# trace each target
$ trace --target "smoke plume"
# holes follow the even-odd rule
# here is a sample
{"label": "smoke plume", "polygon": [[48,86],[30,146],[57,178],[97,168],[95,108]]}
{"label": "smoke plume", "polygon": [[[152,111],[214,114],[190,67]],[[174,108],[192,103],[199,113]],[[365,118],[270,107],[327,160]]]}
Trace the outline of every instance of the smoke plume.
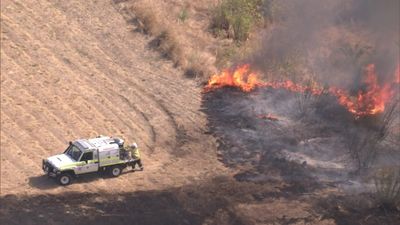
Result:
{"label": "smoke plume", "polygon": [[248,61],[265,74],[273,74],[274,78],[290,78],[296,80],[302,80],[309,78],[315,79],[319,82],[348,89],[359,89],[358,85],[363,75],[365,67],[370,64],[375,64],[380,82],[387,82],[392,80],[399,61],[399,13],[400,9],[399,0],[384,0],[380,1],[368,0],[333,0],[329,1],[311,0],[283,0],[274,2],[268,6],[273,8],[275,24],[264,32],[260,49],[253,54]]}

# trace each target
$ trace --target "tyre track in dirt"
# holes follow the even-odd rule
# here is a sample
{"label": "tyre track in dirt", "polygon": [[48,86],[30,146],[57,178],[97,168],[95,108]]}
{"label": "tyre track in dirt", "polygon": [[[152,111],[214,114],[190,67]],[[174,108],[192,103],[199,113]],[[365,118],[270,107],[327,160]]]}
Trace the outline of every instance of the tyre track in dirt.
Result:
{"label": "tyre track in dirt", "polygon": [[[175,119],[171,112],[165,106],[156,96],[151,93],[155,93],[155,90],[147,91],[146,89],[139,87],[141,86],[137,86],[134,88],[138,89],[139,93],[146,93],[151,98],[156,99],[156,100],[159,105],[165,112],[170,118],[175,128],[177,128],[178,127],[175,121]],[[122,43],[119,45],[114,45],[110,48],[114,50],[113,51],[118,52],[117,54],[113,54],[113,58],[121,59],[122,60],[117,60],[116,64],[120,61],[124,61],[124,59],[129,59],[133,57],[131,56],[137,56],[132,54],[126,55],[130,52],[122,51],[120,51],[121,47],[119,47],[127,44]],[[176,85],[177,80],[168,79],[164,79],[164,81],[161,85],[167,84],[168,88],[166,89],[172,89],[175,91],[179,91],[178,87],[176,87],[175,83]],[[136,78],[134,76],[133,79],[125,79],[124,82],[128,82],[133,83],[130,81]],[[125,65],[133,64],[132,63],[132,61],[130,61],[125,63]],[[157,79],[157,83],[159,83],[160,76],[158,76]],[[66,3],[62,1],[60,1],[62,2],[58,2],[58,4]],[[113,60],[109,57],[107,61],[111,61]],[[108,74],[112,74],[116,72],[112,71]],[[104,52],[106,50],[104,49],[100,49]],[[182,92],[182,95],[185,95],[185,92]],[[108,68],[106,67],[107,68],[102,68],[102,72],[103,70]],[[100,38],[95,36],[95,38],[99,39]],[[128,46],[123,47],[128,49]],[[79,2],[83,4],[85,3],[83,2]],[[188,97],[187,95],[184,97]],[[188,93],[191,94],[193,93]]]}
{"label": "tyre track in dirt", "polygon": [[[20,82],[16,81],[22,86],[23,93],[25,93],[30,96],[25,96],[35,100],[39,104],[40,110],[45,111],[43,110],[48,110],[49,113],[45,116],[50,116],[53,120],[57,127],[63,131],[64,136],[66,132],[70,136],[74,137],[77,136],[73,131],[68,124],[68,120],[63,114],[57,113],[56,109],[57,107],[57,99],[45,98],[48,96],[38,96],[36,91],[36,94],[32,94],[27,91],[32,89],[28,87],[32,85],[27,82]],[[14,63],[11,71],[15,74],[22,74],[25,76],[29,76],[29,73],[23,68],[19,65]],[[14,61],[11,59],[9,60],[4,60],[3,67],[7,67],[8,63]],[[15,80],[13,82],[10,75],[4,82],[5,83],[9,81],[17,85]],[[2,50],[2,59],[8,59],[7,55],[3,54]],[[26,100],[22,98],[18,104],[22,104]],[[6,94],[6,88],[3,88],[2,95]],[[11,92],[15,92],[15,88],[11,88]],[[67,141],[65,135],[63,140],[64,142]],[[6,84],[5,87],[9,88],[10,86]],[[15,73],[14,71],[19,71],[19,73]],[[28,102],[32,102],[32,100],[28,100]],[[41,101],[39,100],[44,99]],[[7,70],[7,68],[4,69]],[[20,94],[22,93],[17,93]]]}
{"label": "tyre track in dirt", "polygon": [[[91,109],[90,109],[92,113],[94,111],[92,110],[97,111],[98,111],[97,108],[100,108],[101,110],[102,106],[103,105],[94,105],[97,106],[93,108]],[[110,116],[108,115],[103,115],[102,117],[103,121],[105,117],[106,118]],[[104,109],[102,110],[103,114],[108,112],[110,112]],[[73,84],[69,89],[73,89],[74,88]],[[122,117],[117,117],[117,116],[115,117],[120,119]],[[110,101],[112,100],[108,101],[108,103],[112,102]],[[130,117],[126,117],[126,116],[123,118],[128,118]],[[89,102],[89,100],[87,100],[85,101]],[[76,86],[74,87],[78,87],[80,86]],[[43,80],[46,81],[46,80],[47,79]],[[110,108],[112,108],[111,105]],[[95,101],[94,103],[96,103]],[[128,124],[130,124],[129,122]],[[100,115],[100,112],[99,113]]]}
{"label": "tyre track in dirt", "polygon": [[[75,83],[77,84],[71,84],[67,87],[63,87],[69,92],[69,90],[76,88],[82,90],[82,89],[79,84],[82,83],[77,77],[78,82]],[[103,106],[98,104],[95,108],[89,110],[94,111],[95,111],[102,115],[102,119],[107,118],[107,117],[108,116],[103,114],[109,111],[104,110],[101,112],[100,112],[96,109]],[[22,50],[21,50],[33,64],[34,61],[31,59],[36,56],[33,56],[26,51]],[[41,75],[46,75],[47,76],[46,79],[42,79],[41,82],[37,82],[40,84],[47,82],[48,84],[48,77],[50,78],[52,77],[47,74],[49,73],[41,73]],[[54,64],[60,63],[60,61],[55,61],[51,63],[55,63]],[[40,76],[39,79],[36,79],[37,81],[41,81],[39,80],[42,76]],[[24,67],[29,67],[29,62],[28,64]],[[27,60],[21,59],[22,61],[26,61]],[[65,91],[61,88],[60,89],[61,91]],[[56,73],[61,73],[57,71],[56,71]],[[96,104],[96,102],[92,102],[95,104]],[[85,87],[86,89],[89,87]],[[92,91],[94,92],[95,93],[93,89]],[[79,92],[75,93],[78,94]],[[89,103],[89,100],[85,100],[88,101]],[[27,73],[29,73],[28,70]],[[107,101],[110,102],[112,101]],[[64,84],[63,86],[65,86]],[[42,88],[41,86],[40,88]]]}
{"label": "tyre track in dirt", "polygon": [[[13,142],[14,138],[11,134],[4,132],[2,132],[2,144],[4,148],[12,148],[15,150],[12,152],[4,151],[5,155],[3,156],[8,158],[6,159],[12,159],[13,164],[12,169],[13,172],[18,172],[24,174],[24,176],[20,177],[21,176],[16,176],[16,178],[20,179],[25,178],[29,176],[29,171],[24,170],[20,170],[20,168],[27,167],[31,167],[36,169],[40,168],[39,164],[38,164],[33,161],[22,162],[22,161],[18,159],[24,154],[20,145]],[[17,125],[15,126],[7,126],[6,129],[9,128],[13,128],[17,127]],[[9,120],[9,116],[7,119]]]}
{"label": "tyre track in dirt", "polygon": [[[18,168],[21,175],[18,179],[2,172],[2,179],[8,179],[3,186],[7,193],[40,193],[42,187],[49,193],[59,193],[62,189],[44,185],[45,181],[35,177],[40,172],[37,160],[60,151],[68,140],[96,135],[100,133],[122,136],[128,141],[137,140],[142,147],[146,173],[126,174],[112,181],[99,178],[71,185],[67,190],[81,191],[85,190],[115,192],[151,189],[182,184],[209,173],[204,170],[204,162],[208,161],[203,149],[210,149],[211,140],[198,144],[185,141],[192,134],[196,140],[204,139],[201,134],[205,129],[205,116],[200,113],[201,97],[199,89],[193,81],[182,79],[182,72],[172,67],[172,63],[162,58],[158,53],[150,51],[148,46],[149,38],[134,32],[115,8],[111,1],[39,1],[29,0],[21,2],[5,0],[2,4],[2,53],[2,105],[8,108],[1,111],[8,129],[14,129],[13,133],[2,131],[7,152],[2,155],[2,160],[13,161],[18,159],[10,154],[14,151],[26,153],[18,157],[27,162],[25,168]],[[193,151],[194,158],[178,158],[182,151]],[[23,182],[30,177],[41,185],[32,187]],[[33,124],[23,124],[19,118],[31,118]],[[25,151],[35,147],[36,154]],[[200,168],[199,172],[192,173],[193,168]],[[210,171],[216,167],[209,166]],[[32,140],[38,140],[34,145]]]}
{"label": "tyre track in dirt", "polygon": [[[47,123],[49,120],[53,121],[57,125],[62,127],[62,131],[68,130],[63,125],[65,121],[60,121],[56,115],[50,110],[48,110],[48,104],[44,103],[34,96],[27,91],[27,89],[20,87],[16,84],[16,81],[10,78],[7,78],[6,83],[7,89],[13,91],[4,91],[3,100],[5,100],[4,96],[16,101],[18,105],[28,108],[32,103],[38,107],[32,107],[32,114],[37,120],[43,124]],[[60,130],[55,127],[48,127],[49,131],[55,136],[59,143],[57,144],[65,144],[66,140],[64,135],[60,133]],[[14,64],[14,70],[20,66]],[[1,103],[6,106],[8,102]],[[7,58],[7,56],[3,54],[3,58]],[[47,110],[46,115],[42,114]]]}
{"label": "tyre track in dirt", "polygon": [[39,169],[39,171],[40,171],[40,170]]}
{"label": "tyre track in dirt", "polygon": [[[76,111],[79,111],[79,106],[80,104],[77,105],[78,108],[76,108],[69,111],[74,112],[78,112],[76,113],[74,113],[78,116],[80,116],[78,120],[79,121],[81,122],[82,120],[85,121],[85,119],[88,120],[86,119],[88,118],[82,119],[84,116],[85,115]],[[87,122],[86,125],[86,126],[90,127],[90,122]],[[97,128],[91,128],[94,130],[100,130]],[[73,100],[76,101],[76,98],[81,98],[78,96]],[[47,144],[45,143],[43,143],[43,146]],[[43,135],[45,135],[43,131],[42,134]],[[93,113],[93,110],[90,112]],[[96,116],[94,117],[98,117],[100,116]],[[125,178],[121,178],[122,180]],[[43,82],[44,81],[40,82],[43,83]],[[92,137],[94,135],[93,133]],[[45,155],[47,154],[42,154]],[[36,160],[39,161],[41,160]],[[23,60],[22,58],[21,60]],[[48,140],[47,138],[46,140]]]}
{"label": "tyre track in dirt", "polygon": [[[4,179],[2,179],[1,185],[2,191],[9,192],[14,192],[15,189],[21,192],[27,192],[26,189],[31,189],[31,187],[25,185],[28,181],[29,177],[33,175],[38,175],[40,172],[40,159],[34,160],[24,160],[25,156],[26,149],[22,146],[14,142],[15,138],[12,134],[8,134],[2,131],[2,149],[12,149],[12,152],[8,151],[2,151],[1,173],[2,177],[12,176],[14,179],[7,179],[11,185],[6,185],[3,183]],[[26,186],[25,190],[19,190],[21,186]],[[8,129],[10,126],[4,126],[4,129]],[[16,128],[12,125],[11,128]],[[7,115],[2,114],[3,117]],[[3,165],[6,161],[7,164]],[[2,159],[8,159],[5,161]],[[24,168],[30,168],[28,170]],[[21,138],[20,136],[16,138]]]}
{"label": "tyre track in dirt", "polygon": [[[96,73],[99,74],[100,74],[100,72]],[[149,102],[147,101],[149,100],[145,101],[145,102]],[[73,48],[73,46],[70,47]],[[70,63],[69,65],[71,65]],[[113,74],[115,74],[114,72]],[[61,59],[60,58],[60,60],[61,60]],[[97,72],[97,71],[96,70],[96,72]]]}
{"label": "tyre track in dirt", "polygon": [[[22,155],[23,161],[23,162],[27,162],[31,165],[36,165],[36,168],[34,169],[31,167],[27,167],[23,165],[19,165],[19,168],[29,168],[29,170],[33,170],[33,171],[41,173],[40,172],[40,162],[42,157],[43,159],[43,156],[49,155],[49,152],[44,151],[44,153],[39,155],[39,158],[34,157],[32,160],[32,154],[31,156],[26,159]],[[13,137],[14,143],[15,141],[18,146],[19,144],[19,148],[23,148],[28,149],[26,148],[41,150],[43,151],[40,146],[47,146],[48,142],[52,143],[51,139],[49,138],[43,138],[38,140],[46,140],[46,142],[43,142],[36,146],[36,148],[30,147],[29,148],[29,144],[20,147],[18,138]],[[34,132],[40,134],[40,136],[35,135],[30,139],[36,140],[41,137],[46,137],[46,135],[52,135],[53,132],[40,132],[41,131],[37,130]],[[11,161],[15,161],[20,162],[21,158],[10,157],[10,155],[9,154],[5,154],[5,158],[6,157],[13,160]],[[19,108],[18,112],[23,115],[29,114],[31,113],[27,113],[21,108]],[[25,172],[25,177],[29,177],[29,175],[35,175],[35,173],[29,172]],[[57,153],[57,151],[50,151],[52,155],[53,154]],[[23,124],[19,124],[19,128],[20,126],[23,130]],[[11,87],[13,91],[15,91],[15,87],[9,86]],[[7,97],[3,95],[3,99],[8,99]],[[3,126],[3,128],[7,129],[7,126]],[[123,176],[120,180],[125,180]],[[29,102],[29,100],[28,99],[24,100]],[[35,122],[36,124],[41,123],[39,122]],[[33,120],[34,116],[31,115]],[[49,148],[45,150],[49,151]],[[30,163],[32,161],[34,161],[34,163]],[[102,187],[106,189],[106,186]],[[97,189],[92,187],[91,189]],[[19,130],[17,129],[11,129],[14,130]],[[34,107],[30,107],[31,109]],[[22,93],[25,92],[24,90]],[[14,99],[17,100],[17,98]],[[3,113],[5,113],[4,110]],[[61,143],[64,144],[66,143]]]}
{"label": "tyre track in dirt", "polygon": [[[5,107],[2,110],[3,113],[10,118],[10,123],[15,123],[18,128],[27,130],[30,137],[34,140],[39,142],[38,148],[32,148],[35,146],[31,146],[31,142],[24,143],[26,149],[35,149],[35,151],[40,151],[41,155],[35,155],[32,157],[40,157],[48,152],[42,146],[48,146],[48,143],[50,143],[56,139],[50,132],[44,132],[48,130],[38,121],[36,119],[32,114],[20,106],[15,106],[13,107]],[[22,147],[23,145],[16,135],[10,135],[15,138],[14,142],[18,145],[19,143]],[[44,136],[38,134],[48,134]],[[20,130],[18,129],[14,129],[11,131]],[[5,95],[1,97],[6,98]],[[1,124],[5,126],[7,124]]]}
{"label": "tyre track in dirt", "polygon": [[[130,52],[124,51],[119,50],[122,48],[129,48],[128,40],[126,43],[125,43],[121,43],[118,45],[113,45],[111,49],[113,49],[112,53],[117,52],[117,54],[112,54],[113,59],[114,58],[121,59],[121,61],[123,61],[127,59],[131,59],[136,56],[136,59],[140,59],[135,55]],[[158,74],[157,79],[157,83],[159,83],[160,78],[163,78],[163,81],[166,81],[161,83],[161,85],[163,85],[167,84],[167,90],[171,89],[174,91],[180,91],[179,87],[177,87],[176,82],[180,82],[175,79],[167,79],[164,77],[160,77]],[[157,99],[155,95],[154,96],[155,91],[154,90],[148,91],[140,87],[136,87],[140,89],[140,92],[145,92],[151,96],[152,98]],[[183,96],[188,98],[193,96],[194,92],[193,93],[181,92]],[[165,109],[167,114],[171,115],[172,114],[158,99],[158,101]],[[133,60],[130,60],[123,64],[128,65],[132,65]],[[61,4],[66,3],[65,1],[58,1],[57,4]],[[135,77],[131,77],[134,79],[125,80],[127,83],[131,80],[135,79]],[[87,2],[80,2],[81,4],[85,4]],[[99,37],[95,35],[95,38],[99,39]],[[174,116],[170,116],[172,120],[173,118],[174,120]],[[152,77],[150,77],[146,80],[152,79]],[[117,63],[120,61],[118,60],[115,62]],[[105,51],[105,48],[101,50]],[[76,16],[78,15],[74,14],[72,14]],[[144,71],[148,73],[150,72],[146,71]],[[111,61],[111,59],[108,60]],[[125,47],[120,47],[123,46]],[[135,69],[137,68],[136,66]],[[152,75],[154,74],[153,72]],[[172,104],[174,103],[173,101]]]}
{"label": "tyre track in dirt", "polygon": [[[28,85],[32,83],[26,83],[24,79],[24,85],[23,87],[19,87],[19,89],[23,89],[24,90],[20,93],[17,94],[26,93],[27,93],[38,100],[39,99],[46,99],[43,101],[47,101],[46,98],[47,95],[37,90],[43,89],[43,87],[38,87],[35,89],[36,91],[33,91],[34,89],[30,88],[31,85]],[[62,108],[68,110],[70,114],[68,115],[70,116],[73,114],[77,119],[75,120],[79,121],[83,121],[82,120],[81,116],[76,113],[71,107]],[[25,71],[25,73],[29,74],[29,72],[25,70],[21,67],[18,65],[14,63],[15,67],[13,68],[20,68],[20,69]],[[8,79],[12,80],[14,83],[22,83],[12,79],[11,77],[11,75]],[[7,94],[8,92],[7,89],[3,90],[4,94],[8,95]],[[89,123],[87,123],[85,127],[91,127]],[[29,107],[33,109],[36,107],[33,105],[29,105],[32,107]],[[44,111],[47,113],[48,112],[48,108]],[[11,92],[15,91],[12,88]],[[67,119],[65,122],[68,124]],[[10,60],[11,62],[15,60]],[[36,81],[37,81],[37,79],[33,79]],[[8,94],[11,95],[13,94]],[[37,101],[40,102],[42,101]],[[45,103],[40,103],[43,104]]]}

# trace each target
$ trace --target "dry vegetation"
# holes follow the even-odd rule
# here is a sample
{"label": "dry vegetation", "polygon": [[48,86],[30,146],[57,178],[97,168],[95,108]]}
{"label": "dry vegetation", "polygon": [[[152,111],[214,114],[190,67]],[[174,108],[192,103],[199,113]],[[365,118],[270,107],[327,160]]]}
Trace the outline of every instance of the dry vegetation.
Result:
{"label": "dry vegetation", "polygon": [[380,170],[375,174],[374,179],[375,186],[376,188],[377,204],[386,209],[395,209],[400,203],[400,167],[387,167],[389,168],[384,168]]}
{"label": "dry vegetation", "polygon": [[215,64],[216,48],[219,44],[221,40],[216,40],[208,30],[210,18],[210,10],[217,2],[211,0],[195,1],[176,1],[162,2],[153,0],[147,1],[141,0],[139,1],[125,1],[118,4],[121,9],[128,12],[126,18],[129,21],[136,23],[139,31],[150,35],[154,40],[152,41],[153,47],[160,51],[160,53],[170,59],[178,66],[184,70],[186,75],[191,78],[195,78],[202,82],[205,81],[205,77],[216,72]]}
{"label": "dry vegetation", "polygon": [[211,27],[216,35],[234,39],[235,40],[240,42],[248,39],[251,30],[256,23],[260,22],[263,17],[261,7],[262,9],[264,0],[224,0],[214,9],[212,18],[212,22]]}
{"label": "dry vegetation", "polygon": [[[165,2],[140,0],[138,1],[125,1],[123,6],[132,12],[132,18],[128,19],[136,22],[141,31],[154,37],[153,46],[177,65],[185,70],[188,77],[196,78],[203,83],[213,73],[222,68],[231,66],[233,61],[239,61],[261,47],[254,44],[260,42],[257,28],[265,28],[273,23],[279,23],[279,18],[273,18],[280,5],[271,0],[209,0],[193,1],[185,0],[181,1],[175,0]],[[313,66],[313,60],[318,59],[321,66],[331,67],[330,63],[341,65],[350,64],[358,68],[364,67],[374,50],[364,33],[353,32],[353,26],[330,24],[326,27],[320,29],[317,41],[319,46],[306,55],[311,59],[306,58],[303,52],[295,47],[287,51],[282,57],[268,61],[268,68],[259,68],[265,71],[266,79],[278,79],[287,78],[304,83],[311,87],[321,78],[316,75],[319,70]],[[389,108],[379,121],[380,125],[371,130],[362,128],[348,131],[348,138],[346,142],[349,153],[354,160],[357,174],[374,164],[379,150],[390,140],[396,140],[391,133],[396,113],[395,109],[397,105]],[[307,114],[316,98],[308,93],[299,96],[297,101],[300,114]]]}
{"label": "dry vegetation", "polygon": [[264,26],[264,21],[272,21],[272,13],[267,13],[266,16],[261,13],[269,11],[269,4],[264,4],[265,0],[223,0],[225,1],[211,0],[191,1],[187,0],[181,1],[173,0],[166,2],[162,2],[154,0],[144,1],[145,0],[133,1],[117,1],[121,11],[126,11],[126,20],[134,23],[139,27],[138,31],[148,34],[154,39],[152,47],[156,48],[162,54],[173,61],[177,67],[178,66],[184,70],[187,77],[198,79],[201,82],[205,82],[209,76],[217,72],[218,69],[229,66],[234,59],[241,58],[249,51],[250,44],[246,42],[255,27]]}
{"label": "dry vegetation", "polygon": [[396,127],[398,116],[399,102],[396,98],[387,106],[384,114],[372,121],[360,121],[372,123],[367,127],[357,127],[357,129],[348,129],[346,141],[349,153],[354,160],[356,165],[356,172],[360,173],[373,166],[379,154],[379,151],[390,149],[394,147],[392,140],[394,135],[398,137],[399,132],[392,129]]}
{"label": "dry vegetation", "polygon": [[[204,108],[221,109],[221,97],[214,98],[216,105],[201,94],[196,82],[187,79],[180,83],[180,70],[171,67],[169,60],[160,60],[160,55],[147,48],[155,49],[184,71],[187,77],[203,82],[219,69],[245,58],[256,49],[260,49],[258,31],[274,22],[274,0],[114,0],[112,5],[107,1],[5,1],[2,13],[2,190],[0,209],[0,224],[129,224],[133,222],[143,224],[357,224],[391,224],[399,218],[398,211],[383,215],[378,209],[375,216],[369,212],[377,207],[355,202],[347,203],[348,197],[327,199],[323,195],[329,195],[331,190],[322,190],[317,180],[309,175],[310,164],[291,162],[255,151],[254,155],[240,149],[221,138],[218,145],[230,147],[227,159],[220,151],[215,154],[216,144],[212,132],[212,112],[203,112]],[[147,172],[127,173],[115,180],[108,180],[98,176],[84,178],[66,189],[56,186],[41,175],[40,158],[55,154],[69,140],[108,132],[124,136],[128,140],[140,140]],[[394,116],[400,112],[388,110],[382,119],[384,124],[365,136],[357,136],[349,144],[361,169],[365,159],[374,159],[378,145],[399,145],[399,117],[394,127]],[[269,65],[271,78],[300,77],[312,88],[316,79],[313,74],[306,78],[305,59],[294,51]],[[399,204],[399,168],[391,168],[378,173],[375,179],[377,203],[388,208]],[[372,49],[357,40],[336,50],[345,57],[361,65]],[[313,138],[301,131],[308,128],[295,124],[289,129],[277,129],[277,140],[291,145]],[[301,115],[308,114],[318,99],[307,92],[298,96],[296,106]],[[252,134],[251,122],[233,113],[225,119],[229,125],[237,123],[240,131]],[[228,170],[221,161],[236,157],[247,164]],[[256,119],[267,130],[279,123],[286,123],[286,118],[275,121]],[[279,138],[281,130],[295,138]],[[325,204],[319,209],[316,204],[317,199]],[[328,32],[324,32],[331,40],[338,41]],[[248,163],[247,159],[254,159],[256,163]],[[368,196],[361,200],[369,201],[372,197]]]}

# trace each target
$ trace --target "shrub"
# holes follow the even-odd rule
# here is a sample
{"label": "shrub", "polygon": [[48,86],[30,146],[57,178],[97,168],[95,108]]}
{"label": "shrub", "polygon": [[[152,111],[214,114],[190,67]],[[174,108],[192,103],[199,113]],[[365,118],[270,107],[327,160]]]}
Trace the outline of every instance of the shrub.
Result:
{"label": "shrub", "polygon": [[378,155],[378,150],[385,146],[381,145],[390,135],[391,131],[391,127],[394,126],[395,120],[398,115],[398,111],[399,99],[394,99],[391,103],[387,105],[385,111],[375,122],[375,124],[369,125],[366,127],[360,127],[346,130],[346,143],[351,157],[355,160],[358,172],[360,172],[364,169],[371,167],[375,161]]}
{"label": "shrub", "polygon": [[390,167],[379,170],[375,175],[374,180],[376,191],[377,203],[382,207],[386,209],[395,209],[400,202],[400,167]]}
{"label": "shrub", "polygon": [[319,100],[320,96],[321,95],[314,95],[311,90],[317,88],[316,82],[315,82],[314,78],[310,78],[306,81],[305,82],[305,86],[308,90],[302,93],[298,93],[296,96],[297,110],[298,115],[300,118],[310,114],[312,110],[314,110],[313,104]]}
{"label": "shrub", "polygon": [[248,37],[251,29],[254,24],[262,18],[262,12],[261,8],[263,4],[264,0],[224,0],[215,8],[214,15],[212,21],[212,27],[215,34],[220,34],[223,30],[228,38],[232,38],[238,41],[245,41]]}
{"label": "shrub", "polygon": [[183,60],[184,58],[183,49],[180,43],[179,37],[176,32],[170,24],[166,23],[162,23],[160,18],[162,17],[159,11],[155,10],[153,5],[149,3],[150,4],[138,4],[134,5],[132,9],[135,13],[138,24],[139,29],[148,34],[155,36],[155,38],[152,43],[153,43],[155,48],[160,51],[163,55],[171,59],[176,65],[180,65],[184,64]]}
{"label": "shrub", "polygon": [[372,52],[372,47],[363,43],[359,42],[354,44],[346,43],[342,43],[339,49],[348,59],[352,64],[357,65],[364,65]]}
{"label": "shrub", "polygon": [[139,30],[143,31],[144,33],[157,36],[161,34],[163,32],[163,28],[160,24],[159,17],[158,13],[153,11],[153,7],[150,3],[149,5],[135,4],[131,9],[135,14],[137,25]]}
{"label": "shrub", "polygon": [[178,17],[179,21],[183,23],[184,22],[188,19],[189,15],[188,10],[187,8],[184,8],[179,12]]}
{"label": "shrub", "polygon": [[185,72],[186,77],[191,78],[201,78],[205,76],[209,72],[207,68],[207,63],[206,63],[204,58],[199,54],[199,51],[195,50],[193,50],[189,56],[188,59],[188,65]]}
{"label": "shrub", "polygon": [[173,29],[165,29],[159,34],[157,38],[159,42],[158,49],[159,51],[167,57],[171,59],[172,59],[172,61],[178,65],[182,62],[184,57],[182,48],[179,42],[178,36]]}
{"label": "shrub", "polygon": [[[214,72],[214,68],[210,59],[210,54],[207,54],[207,50],[195,50],[188,41],[189,39],[187,34],[188,32],[184,30],[186,26],[177,26],[175,22],[183,23],[190,19],[191,6],[189,2],[181,8],[177,15],[177,21],[171,21],[157,1],[141,1],[139,0],[134,2],[130,8],[132,12],[132,18],[129,20],[133,22],[137,25],[137,31],[143,32],[154,37],[154,38],[149,45],[155,49],[167,58],[172,60],[176,67],[177,65],[184,70],[186,77],[200,80],[206,78],[205,76]],[[199,37],[198,41],[202,41]]]}
{"label": "shrub", "polygon": [[348,129],[346,133],[346,144],[350,155],[356,164],[356,174],[360,173],[371,166],[375,162],[377,155],[379,147],[378,146],[380,141],[380,137],[375,131],[371,131],[359,128],[352,129]]}

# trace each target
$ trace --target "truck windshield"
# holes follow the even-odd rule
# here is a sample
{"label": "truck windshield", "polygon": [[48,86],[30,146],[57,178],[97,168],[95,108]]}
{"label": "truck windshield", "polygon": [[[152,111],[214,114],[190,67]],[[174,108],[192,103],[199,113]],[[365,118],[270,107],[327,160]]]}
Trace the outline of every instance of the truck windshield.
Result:
{"label": "truck windshield", "polygon": [[76,161],[78,161],[82,153],[80,149],[77,147],[71,144],[65,152],[65,154],[66,154]]}

